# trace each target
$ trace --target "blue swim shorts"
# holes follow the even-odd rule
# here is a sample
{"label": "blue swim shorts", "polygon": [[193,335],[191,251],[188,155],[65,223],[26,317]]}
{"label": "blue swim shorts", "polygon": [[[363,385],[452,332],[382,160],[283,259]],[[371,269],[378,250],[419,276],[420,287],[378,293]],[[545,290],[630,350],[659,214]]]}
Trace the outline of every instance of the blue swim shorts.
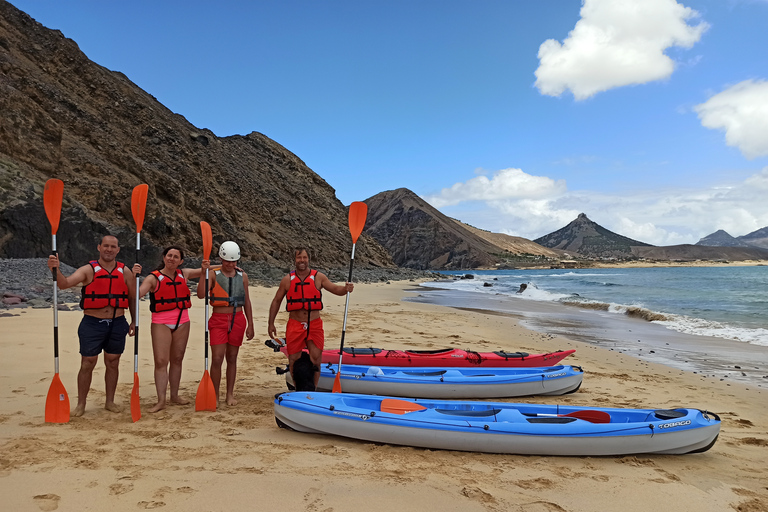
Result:
{"label": "blue swim shorts", "polygon": [[109,354],[123,354],[125,347],[125,338],[129,331],[129,325],[124,315],[111,319],[101,319],[86,315],[84,315],[78,329],[78,334],[80,342],[80,354],[85,357],[90,357],[97,356],[103,351]]}

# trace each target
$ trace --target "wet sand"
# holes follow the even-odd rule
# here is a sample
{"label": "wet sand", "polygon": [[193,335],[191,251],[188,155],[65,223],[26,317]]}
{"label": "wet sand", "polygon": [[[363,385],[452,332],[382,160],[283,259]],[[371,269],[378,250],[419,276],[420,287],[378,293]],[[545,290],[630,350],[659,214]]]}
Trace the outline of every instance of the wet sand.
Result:
{"label": "wet sand", "polygon": [[[521,317],[402,301],[415,295],[413,283],[357,285],[351,297],[345,346],[426,349],[454,347],[483,351],[504,349],[537,352],[574,348],[578,351],[563,362],[582,366],[587,374],[579,392],[561,397],[535,397],[515,400],[536,403],[665,408],[688,406],[714,411],[723,418],[721,437],[709,452],[682,456],[571,457],[516,456],[437,451],[368,443],[328,436],[302,434],[276,428],[272,410],[273,395],[285,390],[284,379],[273,372],[286,358],[265,348],[266,314],[275,289],[251,288],[258,337],[241,348],[236,395],[240,403],[211,412],[194,412],[194,406],[171,406],[154,416],[146,411],[155,403],[147,305],[143,301],[140,361],[142,419],[133,424],[128,407],[133,381],[133,344],[130,338],[122,360],[116,401],[126,409],[116,414],[104,410],[103,361],[97,365],[85,415],[66,424],[44,424],[44,399],[53,376],[52,310],[11,310],[16,316],[0,318],[0,346],[4,363],[0,372],[0,483],[4,509],[17,511],[58,510],[181,510],[190,512],[217,510],[307,510],[324,511],[373,510],[521,511],[525,512],[670,509],[708,511],[768,511],[768,396],[766,389],[703,376],[548,332],[536,332],[517,325]],[[74,405],[79,359],[76,331],[82,312],[59,312],[61,378]],[[203,371],[204,323],[202,301],[193,303],[192,330],[182,378],[182,394],[193,400]],[[343,325],[344,297],[329,296],[324,313],[328,347],[337,347]],[[284,326],[285,312],[277,320]]]}

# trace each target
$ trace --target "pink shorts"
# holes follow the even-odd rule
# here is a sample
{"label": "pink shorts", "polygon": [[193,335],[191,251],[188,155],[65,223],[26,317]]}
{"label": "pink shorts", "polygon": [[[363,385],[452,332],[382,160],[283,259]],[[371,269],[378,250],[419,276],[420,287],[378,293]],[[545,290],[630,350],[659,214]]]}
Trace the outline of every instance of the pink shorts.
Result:
{"label": "pink shorts", "polygon": [[234,324],[233,321],[233,313],[213,313],[208,321],[209,337],[211,345],[229,344],[233,346],[242,346],[244,336],[247,324],[245,314],[241,311],[234,314]]}
{"label": "pink shorts", "polygon": [[286,343],[288,355],[298,353],[307,347],[307,339],[322,351],[324,348],[324,332],[322,319],[312,320],[309,325],[310,331],[307,337],[307,323],[298,321],[293,319],[289,319],[286,328]]}
{"label": "pink shorts", "polygon": [[[152,324],[164,324],[172,329],[185,323],[190,321],[189,314],[187,309],[174,309],[172,310],[152,313]],[[181,311],[181,317],[178,315]]]}

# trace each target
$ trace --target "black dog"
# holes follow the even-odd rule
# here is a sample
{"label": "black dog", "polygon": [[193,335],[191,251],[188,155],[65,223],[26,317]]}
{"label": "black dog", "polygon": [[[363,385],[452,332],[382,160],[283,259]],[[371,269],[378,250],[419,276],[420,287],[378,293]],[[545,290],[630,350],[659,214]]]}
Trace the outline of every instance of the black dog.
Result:
{"label": "black dog", "polygon": [[300,358],[293,363],[293,378],[296,390],[299,391],[315,391],[314,378],[315,371],[318,371],[317,367],[313,365],[307,352],[302,352]]}

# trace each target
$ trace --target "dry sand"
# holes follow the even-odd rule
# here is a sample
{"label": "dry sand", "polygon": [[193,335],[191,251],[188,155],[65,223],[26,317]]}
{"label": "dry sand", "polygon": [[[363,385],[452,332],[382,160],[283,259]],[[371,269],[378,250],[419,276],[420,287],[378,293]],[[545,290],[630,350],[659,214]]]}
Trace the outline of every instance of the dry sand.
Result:
{"label": "dry sand", "polygon": [[[275,375],[273,367],[286,363],[284,357],[265,348],[267,310],[275,289],[251,288],[258,337],[241,348],[236,393],[239,405],[214,412],[194,412],[194,406],[172,406],[154,416],[145,410],[155,403],[147,305],[143,302],[140,365],[142,418],[133,424],[128,407],[133,380],[133,342],[129,339],[123,359],[116,401],[126,407],[119,415],[104,410],[103,362],[96,368],[86,414],[65,424],[46,424],[43,417],[45,397],[53,375],[52,310],[11,310],[19,316],[0,318],[0,490],[2,511],[88,511],[154,509],[173,511],[304,510],[316,511],[405,510],[484,511],[638,511],[655,510],[768,512],[768,396],[767,389],[717,381],[570,340],[537,333],[518,327],[515,318],[402,301],[414,283],[358,285],[351,298],[345,345],[391,348],[427,348],[456,347],[485,351],[502,349],[538,352],[576,347],[577,352],[563,362],[584,366],[584,386],[576,393],[563,397],[531,397],[523,402],[662,408],[689,406],[715,411],[723,419],[720,439],[708,453],[679,456],[573,457],[516,456],[439,451],[375,444],[327,436],[302,434],[275,427],[272,396],[285,390],[284,377]],[[62,380],[74,405],[79,359],[76,331],[82,312],[59,312]],[[204,326],[202,301],[194,304],[192,333],[182,380],[182,394],[193,400],[203,371]],[[325,322],[329,348],[338,345],[344,309],[344,297],[326,298]],[[284,326],[285,312],[278,319]]]}

